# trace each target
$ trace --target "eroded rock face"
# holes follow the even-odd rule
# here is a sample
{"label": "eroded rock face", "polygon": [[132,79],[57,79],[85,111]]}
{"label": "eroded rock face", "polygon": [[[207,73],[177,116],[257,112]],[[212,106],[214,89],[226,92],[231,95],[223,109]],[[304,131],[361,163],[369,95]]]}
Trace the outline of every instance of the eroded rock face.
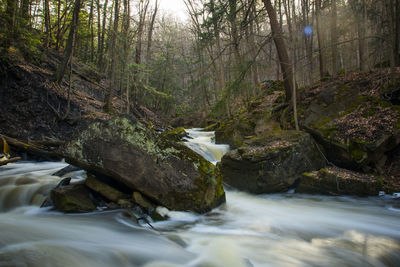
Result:
{"label": "eroded rock face", "polygon": [[310,101],[305,101],[304,118],[302,122],[303,128],[314,136],[319,143],[323,145],[330,161],[341,167],[366,172],[370,172],[375,169],[379,171],[385,163],[386,158],[385,153],[393,149],[400,144],[400,115],[399,108],[375,96],[370,92],[360,92],[360,89],[353,87],[349,84],[343,84],[338,82],[330,85],[329,87],[318,89],[317,95],[310,97]]}
{"label": "eroded rock face", "polygon": [[116,117],[105,122],[93,122],[72,141],[68,143],[59,152],[72,164],[94,173],[105,175],[126,186],[133,191],[138,191],[154,202],[173,210],[188,210],[202,213],[212,209],[225,201],[225,195],[222,185],[222,177],[217,168],[200,156],[182,144],[176,143],[161,137],[141,124],[127,117]]}
{"label": "eroded rock face", "polygon": [[285,191],[294,184],[296,180],[300,178],[303,172],[320,169],[326,164],[321,154],[318,150],[310,135],[304,132],[286,131],[277,131],[277,132],[264,135],[251,141],[246,145],[229,152],[223,157],[219,166],[224,178],[224,182],[238,189],[254,193],[272,193]]}
{"label": "eroded rock face", "polygon": [[300,183],[296,189],[297,193],[321,194],[334,195],[346,195],[369,196],[374,196],[378,195],[379,191],[383,189],[383,179],[376,176],[359,173],[335,167],[328,167],[320,170],[308,173],[304,173],[301,179]]}

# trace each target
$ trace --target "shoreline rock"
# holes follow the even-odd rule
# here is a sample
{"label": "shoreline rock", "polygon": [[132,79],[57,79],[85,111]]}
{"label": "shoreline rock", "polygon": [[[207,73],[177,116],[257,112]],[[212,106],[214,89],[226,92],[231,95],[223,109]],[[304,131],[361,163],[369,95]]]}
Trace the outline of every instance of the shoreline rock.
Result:
{"label": "shoreline rock", "polygon": [[223,175],[224,182],[238,189],[257,194],[264,193],[272,193],[285,191],[292,187],[301,176],[303,172],[317,170],[325,166],[325,161],[317,148],[310,135],[304,132],[286,131],[276,131],[278,132],[268,134],[253,140],[247,145],[231,151],[226,154],[218,165]]}
{"label": "shoreline rock", "polygon": [[139,122],[125,116],[119,116],[106,121],[100,121],[92,123],[78,134],[76,138],[64,145],[59,152],[70,163],[95,174],[107,176],[124,185],[132,191],[137,191],[156,204],[164,206],[172,210],[182,210],[203,213],[208,211],[225,202],[225,193],[222,186],[222,177],[218,169],[199,155],[182,144],[166,139],[147,128]]}
{"label": "shoreline rock", "polygon": [[369,196],[377,196],[382,189],[383,191],[383,181],[381,177],[372,175],[363,174],[348,170],[335,167],[328,167],[320,170],[307,173],[303,173],[302,177],[299,184],[295,190],[296,193],[320,194],[329,195],[346,195]]}

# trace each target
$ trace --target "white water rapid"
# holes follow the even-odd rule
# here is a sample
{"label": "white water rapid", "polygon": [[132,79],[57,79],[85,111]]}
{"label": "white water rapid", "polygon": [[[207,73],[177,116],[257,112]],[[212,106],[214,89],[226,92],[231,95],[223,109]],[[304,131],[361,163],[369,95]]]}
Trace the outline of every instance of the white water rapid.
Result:
{"label": "white water rapid", "polygon": [[[0,167],[0,266],[138,266],[157,267],[194,266],[202,267],[269,266],[400,266],[400,203],[398,199],[383,198],[330,197],[292,194],[254,195],[228,190],[226,204],[205,215],[182,212],[169,212],[170,220],[153,223],[154,231],[146,225],[139,225],[123,215],[123,210],[67,215],[38,207],[50,189],[59,182],[61,178],[50,175],[68,164],[62,163],[42,163],[22,162]],[[212,161],[218,160],[228,147],[216,147],[208,141],[212,134],[195,129],[188,131],[193,138],[188,141],[190,146],[193,141],[204,150],[202,154]],[[73,181],[82,179],[84,172],[74,172]],[[204,148],[210,146],[212,151]]]}
{"label": "white water rapid", "polygon": [[214,140],[214,132],[204,132],[199,128],[186,130],[190,137],[185,143],[187,146],[199,154],[200,154],[206,159],[214,164],[221,160],[222,156],[229,151],[229,145],[221,144],[215,144]]}

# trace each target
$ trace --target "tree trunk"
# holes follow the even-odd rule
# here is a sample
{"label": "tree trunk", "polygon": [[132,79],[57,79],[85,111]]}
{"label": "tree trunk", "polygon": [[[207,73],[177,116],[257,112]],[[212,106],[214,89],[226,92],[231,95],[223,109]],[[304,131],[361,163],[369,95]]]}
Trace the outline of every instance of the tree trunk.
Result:
{"label": "tree trunk", "polygon": [[[127,106],[127,114],[129,114],[129,73],[126,72],[128,60],[129,52],[129,36],[128,36],[130,24],[130,13],[129,0],[123,0],[124,6],[123,23],[122,27],[123,31],[122,35],[123,41],[123,57],[121,67],[122,71],[121,72],[123,77],[125,77],[125,82]],[[122,91],[121,89],[121,93],[122,95]]]}
{"label": "tree trunk", "polygon": [[236,17],[237,7],[236,0],[229,0],[229,20],[231,28],[231,34],[233,45],[235,59],[237,66],[241,66],[241,61],[240,44],[238,31],[237,26]]}
{"label": "tree trunk", "polygon": [[358,35],[359,41],[358,39],[359,61],[359,67],[361,71],[367,70],[366,69],[366,65],[365,52],[366,44],[365,46],[366,40],[365,41],[366,25],[366,5],[365,0],[362,0],[362,13],[361,15],[357,14],[358,20]]}
{"label": "tree trunk", "polygon": [[317,30],[317,34],[319,53],[320,78],[322,78],[327,75],[326,65],[325,46],[323,32],[321,22],[321,0],[316,0],[315,2],[316,18]]}
{"label": "tree trunk", "polygon": [[282,71],[285,88],[286,96],[286,100],[288,103],[291,99],[293,88],[293,76],[292,69],[290,61],[284,40],[277,18],[276,13],[274,9],[270,0],[263,0],[266,9],[270,20],[271,29],[273,37],[274,42],[276,47],[279,59],[280,64]]}
{"label": "tree trunk", "polygon": [[43,5],[44,3],[44,7],[45,18],[44,22],[45,28],[45,39],[44,46],[48,48],[51,40],[51,30],[50,13],[49,4],[49,0],[44,0]]}
{"label": "tree trunk", "polygon": [[158,11],[158,0],[156,0],[154,9],[151,19],[148,32],[148,36],[146,54],[146,64],[149,65],[151,60],[152,55],[151,54],[152,38],[156,16]]}
{"label": "tree trunk", "polygon": [[56,42],[56,50],[58,51],[60,48],[60,44],[62,41],[61,39],[60,41],[61,31],[61,0],[58,0],[57,3],[57,25]]}
{"label": "tree trunk", "polygon": [[395,13],[395,19],[396,23],[395,28],[395,40],[394,48],[395,62],[395,66],[400,67],[400,0],[396,0],[395,7],[396,12]]}
{"label": "tree trunk", "polygon": [[147,12],[150,1],[146,0],[144,3],[142,2],[139,3],[139,23],[137,33],[136,43],[135,50],[135,58],[136,68],[134,72],[134,78],[133,76],[134,85],[133,83],[134,88],[133,97],[133,104],[135,105],[137,98],[138,85],[139,81],[138,77],[139,73],[139,65],[141,64],[142,50],[142,38],[144,27]]}
{"label": "tree trunk", "polygon": [[68,37],[67,44],[66,48],[64,52],[64,56],[63,60],[59,66],[56,73],[56,81],[59,85],[60,84],[65,74],[66,69],[71,60],[72,56],[73,47],[75,46],[76,32],[78,27],[80,8],[81,10],[81,0],[75,0],[73,13],[73,17],[71,22],[69,35]]}
{"label": "tree trunk", "polygon": [[105,3],[103,9],[103,18],[101,32],[101,36],[99,41],[98,52],[98,65],[99,69],[103,69],[104,67],[103,56],[104,58],[104,46],[105,34],[106,26],[107,14],[107,10],[108,0],[105,0]]}
{"label": "tree trunk", "polygon": [[14,20],[16,9],[16,0],[7,0],[6,15],[6,27],[7,35],[5,39],[5,46],[6,50],[10,45],[11,47],[12,42],[14,39],[15,29]]}
{"label": "tree trunk", "polygon": [[114,5],[115,12],[114,19],[114,25],[111,37],[111,67],[110,82],[108,92],[106,99],[106,102],[104,108],[107,112],[111,112],[112,110],[112,102],[113,94],[116,84],[115,72],[116,66],[116,45],[118,28],[119,14],[119,0],[115,0]]}
{"label": "tree trunk", "polygon": [[91,49],[90,54],[90,61],[93,62],[94,58],[94,0],[91,0],[90,13],[89,17],[90,35],[90,44]]}
{"label": "tree trunk", "polygon": [[338,48],[337,41],[338,43],[337,30],[337,5],[336,0],[331,0],[331,38],[332,58],[332,72],[333,76],[336,76],[338,72],[337,60],[338,58]]}

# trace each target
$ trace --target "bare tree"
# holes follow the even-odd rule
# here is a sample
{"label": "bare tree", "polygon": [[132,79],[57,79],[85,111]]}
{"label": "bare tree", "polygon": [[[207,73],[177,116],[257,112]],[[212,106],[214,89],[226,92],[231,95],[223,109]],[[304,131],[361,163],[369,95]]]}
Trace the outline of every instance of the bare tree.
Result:
{"label": "bare tree", "polygon": [[293,82],[293,77],[292,68],[286,47],[281,29],[277,20],[276,12],[275,11],[270,0],[263,0],[266,9],[270,20],[271,29],[274,41],[278,55],[282,71],[285,88],[286,96],[286,100],[288,103],[291,99],[292,93],[294,87]]}

